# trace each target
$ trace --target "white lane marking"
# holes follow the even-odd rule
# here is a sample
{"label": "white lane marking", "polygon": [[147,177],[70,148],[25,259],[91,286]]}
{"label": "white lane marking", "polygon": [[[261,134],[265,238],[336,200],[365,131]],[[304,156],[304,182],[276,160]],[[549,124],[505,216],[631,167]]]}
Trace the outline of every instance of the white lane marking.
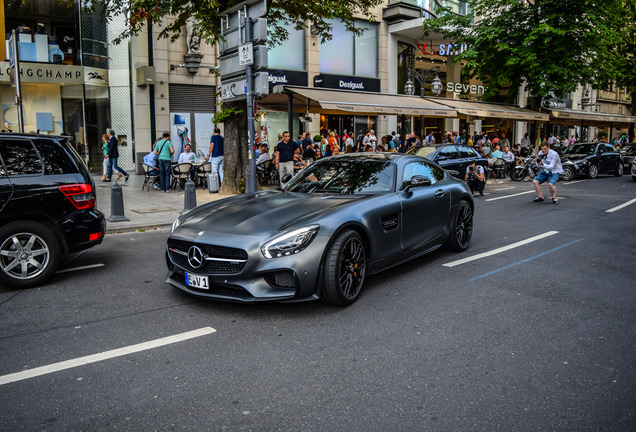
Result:
{"label": "white lane marking", "polygon": [[167,345],[210,334],[217,331],[210,327],[204,327],[199,329],[162,338],[130,346],[69,360],[6,375],[0,377],[0,385],[3,385],[55,372],[105,360]]}
{"label": "white lane marking", "polygon": [[534,190],[530,190],[530,191],[523,192],[510,195],[503,196],[494,198],[487,199],[484,201],[491,201],[503,199],[517,196],[527,194],[536,192]]}
{"label": "white lane marking", "polygon": [[486,257],[498,254],[541,239],[554,235],[558,233],[558,231],[550,231],[512,244],[502,247],[490,251],[475,255],[455,261],[444,264],[442,265],[448,267],[452,267]]}
{"label": "white lane marking", "polygon": [[610,209],[606,210],[607,213],[611,213],[621,209],[634,203],[636,203],[636,198],[633,199],[625,203]]}
{"label": "white lane marking", "polygon": [[96,264],[81,266],[63,269],[57,271],[56,273],[64,273],[68,272],[77,271],[95,268],[102,267],[106,265],[102,263],[97,263],[99,264]]}
{"label": "white lane marking", "polygon": [[571,181],[567,182],[563,181],[564,182],[559,182],[559,185],[563,185],[574,184],[586,181],[587,180],[578,180],[576,181]]}

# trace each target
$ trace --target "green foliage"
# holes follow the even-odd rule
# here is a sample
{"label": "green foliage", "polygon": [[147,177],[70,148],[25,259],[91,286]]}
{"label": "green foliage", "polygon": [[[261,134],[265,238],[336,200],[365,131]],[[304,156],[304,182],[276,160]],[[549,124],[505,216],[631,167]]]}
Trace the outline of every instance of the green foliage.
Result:
{"label": "green foliage", "polygon": [[220,104],[218,109],[211,120],[215,124],[220,124],[224,122],[228,119],[241,114],[244,110],[233,106],[227,108]]}
{"label": "green foliage", "polygon": [[315,135],[313,138],[313,142],[316,143],[320,143],[322,140],[322,136],[320,135]]}
{"label": "green foliage", "polygon": [[[608,15],[610,8],[595,0],[540,0],[532,1],[506,0],[472,0],[470,4],[476,18],[458,16],[445,9],[439,18],[424,21],[424,34],[439,32],[454,42],[468,44],[468,49],[456,57],[455,61],[466,62],[466,70],[471,77],[477,77],[488,84],[485,96],[486,100],[497,94],[503,87],[508,87],[510,100],[515,97],[521,84],[525,82],[535,99],[535,109],[542,98],[563,97],[576,90],[579,84],[594,82],[601,53],[608,51],[606,37],[611,31],[612,21],[619,18],[616,14]],[[607,0],[612,3],[620,0]]]}
{"label": "green foliage", "polygon": [[[220,14],[240,2],[236,0],[109,0],[102,11],[104,19],[108,20],[115,16],[124,15],[128,17],[126,28],[117,40],[121,41],[132,35],[137,35],[147,23],[160,24],[159,36],[173,41],[178,38],[189,17],[194,17],[196,29],[207,42],[212,44],[221,39]],[[359,35],[363,31],[355,26],[356,16],[363,15],[372,18],[371,10],[383,0],[353,0],[346,2],[334,0],[325,0],[318,2],[307,2],[299,0],[268,0],[268,43],[275,45],[288,38],[289,34],[282,26],[291,25],[298,29],[305,29],[308,22],[312,23],[323,41],[331,38],[332,27],[326,21],[336,17],[343,21],[346,29]],[[99,11],[98,2],[90,2],[83,0],[83,7]],[[166,20],[167,16],[173,19]]]}
{"label": "green foliage", "polygon": [[607,139],[608,137],[608,132],[604,130],[600,130],[597,132],[597,136],[599,140],[603,138]]}

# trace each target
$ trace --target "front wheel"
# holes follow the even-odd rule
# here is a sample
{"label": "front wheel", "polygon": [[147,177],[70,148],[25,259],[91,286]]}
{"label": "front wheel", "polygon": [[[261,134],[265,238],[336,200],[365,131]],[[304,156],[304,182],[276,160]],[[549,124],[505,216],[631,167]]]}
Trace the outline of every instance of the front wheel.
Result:
{"label": "front wheel", "polygon": [[10,223],[0,228],[0,283],[13,288],[28,288],[43,284],[51,278],[57,269],[61,255],[61,250],[58,240],[53,232],[48,228],[40,223],[28,221]]}
{"label": "front wheel", "polygon": [[345,230],[339,234],[328,251],[325,259],[323,288],[321,292],[321,300],[326,303],[343,306],[353,303],[357,298],[363,285],[366,268],[366,251],[362,238],[355,230]]}
{"label": "front wheel", "polygon": [[473,225],[473,212],[471,207],[467,201],[462,200],[459,205],[453,219],[449,236],[444,246],[449,250],[459,252],[466,250],[470,243],[472,237]]}
{"label": "front wheel", "polygon": [[618,177],[622,176],[624,172],[624,167],[622,162],[618,162],[615,170],[614,175]]}
{"label": "front wheel", "polygon": [[575,174],[574,170],[572,167],[568,166],[564,166],[563,168],[563,172],[561,175],[561,179],[565,181],[570,181],[574,178]]}
{"label": "front wheel", "polygon": [[514,181],[521,181],[525,178],[527,174],[527,170],[526,168],[522,166],[518,166],[513,169],[510,173],[510,179]]}
{"label": "front wheel", "polygon": [[595,165],[590,165],[588,175],[590,179],[594,179],[597,178],[598,174],[598,167]]}

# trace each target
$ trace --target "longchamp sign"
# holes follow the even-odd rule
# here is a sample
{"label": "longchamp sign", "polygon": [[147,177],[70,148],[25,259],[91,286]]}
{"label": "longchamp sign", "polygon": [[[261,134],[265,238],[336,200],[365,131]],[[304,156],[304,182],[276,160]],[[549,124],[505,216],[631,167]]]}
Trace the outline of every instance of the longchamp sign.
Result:
{"label": "longchamp sign", "polygon": [[[62,64],[34,63],[20,62],[20,75],[22,83],[38,83],[61,84],[79,84],[108,85],[108,70],[81,66],[74,66]],[[9,62],[0,62],[0,83],[7,83],[11,81],[11,75]]]}

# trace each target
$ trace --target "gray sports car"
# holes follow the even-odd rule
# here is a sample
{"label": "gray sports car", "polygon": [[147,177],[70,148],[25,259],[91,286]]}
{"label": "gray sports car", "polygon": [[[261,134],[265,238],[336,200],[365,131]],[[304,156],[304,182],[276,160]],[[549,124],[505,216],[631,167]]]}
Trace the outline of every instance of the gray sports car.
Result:
{"label": "gray sports car", "polygon": [[392,153],[360,153],[340,155],[321,159],[296,174],[283,188],[236,196],[197,207],[176,218],[167,242],[168,283],[193,295],[220,300],[243,302],[272,301],[286,302],[319,299],[329,304],[348,305],[355,301],[361,290],[365,277],[422,255],[443,246],[455,251],[464,251],[469,245],[472,237],[474,203],[469,189],[463,181],[457,180],[433,162],[418,156]]}

